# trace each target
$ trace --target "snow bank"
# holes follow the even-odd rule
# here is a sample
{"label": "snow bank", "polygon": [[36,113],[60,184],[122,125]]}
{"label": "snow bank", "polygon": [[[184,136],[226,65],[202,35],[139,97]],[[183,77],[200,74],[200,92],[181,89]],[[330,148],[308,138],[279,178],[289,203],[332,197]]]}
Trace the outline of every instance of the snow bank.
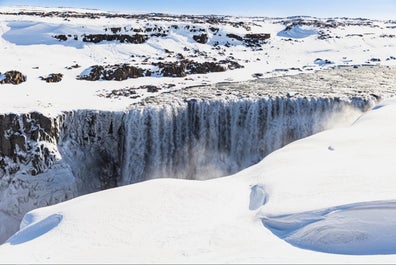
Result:
{"label": "snow bank", "polygon": [[[258,211],[264,225],[281,238],[295,246],[308,249],[332,253],[362,255],[385,254],[396,254],[393,244],[396,234],[392,232],[395,228],[394,173],[396,169],[394,155],[394,147],[396,128],[392,120],[396,112],[396,101],[392,100],[380,105],[361,117],[349,128],[327,131],[291,144],[267,157],[260,164],[248,170],[261,173],[260,182],[264,183],[269,191],[269,202]],[[287,167],[277,167],[287,161]]]}
{"label": "snow bank", "polygon": [[396,212],[395,201],[372,201],[338,206],[327,209],[280,216],[275,216],[262,219],[264,226],[270,229],[273,233],[277,235],[294,246],[324,252],[341,254],[360,255],[396,254],[396,250],[394,246],[396,222]]}
{"label": "snow bank", "polygon": [[[393,244],[395,237],[395,210],[393,174],[396,170],[394,160],[395,125],[392,118],[396,115],[396,101],[388,101],[359,118],[352,126],[323,132],[293,143],[269,155],[261,162],[233,176],[207,181],[195,181],[168,179],[158,179],[91,194],[49,207],[35,210],[27,215],[29,225],[25,227],[0,248],[0,262],[51,263],[56,262],[69,263],[73,262],[180,263],[310,263],[386,263],[395,260]],[[351,255],[337,255],[328,253],[339,253]],[[261,206],[257,211],[251,210]]]}
{"label": "snow bank", "polygon": [[[27,81],[11,89],[11,85],[2,85],[0,91],[0,112],[10,112],[25,113],[33,110],[57,115],[60,111],[80,109],[92,109],[126,111],[131,105],[142,102],[151,96],[192,86],[221,82],[242,81],[311,72],[341,65],[395,65],[395,29],[386,21],[370,21],[341,18],[332,20],[309,18],[243,18],[214,16],[211,21],[207,16],[190,17],[143,15],[132,15],[112,14],[101,12],[94,14],[88,10],[45,9],[42,13],[38,8],[9,8],[1,7],[0,40],[1,73],[15,69],[27,76]],[[225,60],[232,60],[243,66],[243,68],[214,73],[190,75],[186,78],[162,77],[155,73],[150,76],[120,81],[90,82],[75,79],[83,70],[95,65],[105,66],[128,63],[132,66],[150,70],[157,69],[154,65],[160,62],[178,62],[182,58],[199,62],[219,63]],[[117,41],[84,42],[84,35],[114,35],[112,28],[118,34],[132,36],[137,33],[146,34],[149,39],[142,43],[124,43]],[[64,78],[58,83],[44,83],[39,76],[47,76],[53,73],[62,73]],[[114,91],[119,91],[126,88],[132,89],[136,94],[115,97],[107,96]],[[153,85],[163,89],[151,93],[139,88],[145,85]],[[207,43],[198,43],[193,37],[206,33]],[[333,64],[313,63],[318,58],[332,62]],[[260,34],[270,34],[270,38],[263,40],[259,38]]]}
{"label": "snow bank", "polygon": [[311,27],[309,27],[301,25],[296,25],[289,29],[281,30],[283,31],[278,32],[277,36],[287,38],[292,38],[299,39],[306,38],[313,35],[317,34],[317,30],[316,30]]}

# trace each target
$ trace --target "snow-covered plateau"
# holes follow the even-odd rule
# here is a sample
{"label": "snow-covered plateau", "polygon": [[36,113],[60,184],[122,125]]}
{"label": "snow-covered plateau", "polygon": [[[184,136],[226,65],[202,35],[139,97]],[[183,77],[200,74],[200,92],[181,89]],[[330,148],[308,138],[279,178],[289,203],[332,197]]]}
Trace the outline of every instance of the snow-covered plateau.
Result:
{"label": "snow-covered plateau", "polygon": [[69,10],[61,8],[3,7],[0,11],[0,240],[0,263],[329,263],[391,263],[396,261],[395,234],[395,148],[396,82],[396,21],[341,18],[323,19],[308,17],[273,18],[110,13],[92,10]]}

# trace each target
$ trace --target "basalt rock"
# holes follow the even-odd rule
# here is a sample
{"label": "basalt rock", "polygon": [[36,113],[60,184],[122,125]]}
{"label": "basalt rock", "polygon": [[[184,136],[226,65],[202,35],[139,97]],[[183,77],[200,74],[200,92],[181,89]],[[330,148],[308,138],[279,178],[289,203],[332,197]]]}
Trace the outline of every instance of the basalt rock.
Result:
{"label": "basalt rock", "polygon": [[186,66],[184,62],[183,61],[180,61],[176,62],[164,62],[154,63],[155,66],[158,66],[160,74],[165,77],[185,77],[186,75]]}
{"label": "basalt rock", "polygon": [[190,74],[204,74],[212,72],[223,72],[227,70],[224,66],[218,63],[212,62],[207,62],[199,63],[192,61],[188,61],[188,62],[186,65],[187,72]]}
{"label": "basalt rock", "polygon": [[232,33],[226,34],[226,36],[228,36],[226,37],[240,41],[243,41],[243,37],[240,36]]}
{"label": "basalt rock", "polygon": [[139,44],[143,43],[148,40],[148,36],[143,34],[128,35],[126,34],[88,34],[83,36],[82,42],[87,42],[98,43],[104,41],[118,41],[122,43],[126,43]]}
{"label": "basalt rock", "polygon": [[146,76],[146,70],[126,64],[117,64],[115,65],[109,65],[105,66],[97,65],[92,66],[77,77],[77,79],[82,80],[96,81],[97,80],[113,80],[120,81],[125,80],[131,78],[136,78]]}
{"label": "basalt rock", "polygon": [[8,71],[3,74],[0,73],[0,84],[12,84],[16,85],[26,81],[26,76],[24,76],[21,72],[14,70],[10,71]]}
{"label": "basalt rock", "polygon": [[257,33],[245,34],[244,37],[231,33],[225,35],[228,36],[226,37],[236,40],[241,41],[248,47],[256,47],[260,46],[265,43],[266,40],[270,38],[270,34],[266,33]]}
{"label": "basalt rock", "polygon": [[18,114],[4,114],[0,115],[0,131],[3,132],[0,136],[0,163],[2,166],[0,172],[0,176],[7,174],[12,174],[22,169],[33,175],[43,172],[57,160],[57,153],[55,148],[59,135],[59,119],[51,118],[45,116],[40,113],[34,112],[33,113],[17,115]]}
{"label": "basalt rock", "polygon": [[257,33],[255,34],[246,34],[244,38],[244,40],[245,44],[249,47],[256,46],[260,46],[266,42],[266,40],[270,38],[270,34],[266,33]]}
{"label": "basalt rock", "polygon": [[208,35],[204,33],[199,35],[194,35],[193,38],[196,42],[203,44],[206,44],[208,40]]}
{"label": "basalt rock", "polygon": [[62,81],[63,75],[64,74],[58,73],[52,73],[50,74],[46,77],[44,77],[40,76],[40,79],[47,82],[48,83],[56,83]]}
{"label": "basalt rock", "polygon": [[60,41],[67,41],[68,39],[68,37],[66,35],[62,34],[53,36],[54,38],[59,40]]}
{"label": "basalt rock", "polygon": [[230,60],[222,60],[218,62],[202,62],[202,63],[190,60],[185,59],[175,62],[165,62],[153,63],[153,65],[158,66],[160,75],[168,77],[184,77],[189,74],[205,74],[215,72],[223,72],[227,70],[227,69],[231,70],[244,67],[237,62]]}

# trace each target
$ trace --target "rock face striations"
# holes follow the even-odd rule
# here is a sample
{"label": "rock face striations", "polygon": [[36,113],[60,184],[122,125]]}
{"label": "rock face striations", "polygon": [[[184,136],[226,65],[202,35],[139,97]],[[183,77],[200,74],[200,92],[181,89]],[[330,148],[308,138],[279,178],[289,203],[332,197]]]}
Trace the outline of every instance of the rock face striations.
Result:
{"label": "rock face striations", "polygon": [[14,114],[4,114],[0,115],[0,145],[0,162],[1,166],[0,171],[0,177],[7,175],[11,175],[21,170],[23,166],[27,166],[25,173],[33,176],[46,171],[57,160],[59,156],[56,145],[59,139],[60,125],[62,117],[54,118],[50,118],[36,112],[18,115]]}

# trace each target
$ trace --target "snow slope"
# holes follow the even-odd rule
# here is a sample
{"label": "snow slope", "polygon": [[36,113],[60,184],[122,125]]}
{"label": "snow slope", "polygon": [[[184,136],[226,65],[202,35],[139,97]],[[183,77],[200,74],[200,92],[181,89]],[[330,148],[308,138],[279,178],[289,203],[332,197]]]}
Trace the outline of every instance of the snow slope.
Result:
{"label": "snow slope", "polygon": [[[0,7],[0,73],[16,69],[27,76],[27,81],[17,86],[7,85],[0,85],[0,112],[24,112],[35,110],[47,113],[79,109],[124,110],[148,97],[164,92],[200,84],[210,84],[227,81],[242,81],[251,79],[310,72],[340,65],[382,64],[387,65],[396,65],[396,30],[394,21],[377,21],[341,18],[331,19],[302,18],[298,17],[284,19],[278,18],[262,18],[155,15],[132,15],[110,14],[106,12],[47,8]],[[155,75],[121,81],[91,81],[77,80],[76,76],[86,72],[92,65],[110,65],[128,63],[134,66],[154,70],[153,63],[178,61],[181,57],[199,62],[218,62],[222,60],[233,60],[240,64],[243,68],[213,73],[192,75],[176,78]],[[105,41],[97,43],[83,42],[84,34],[112,34],[111,28],[127,35],[142,34],[146,30],[151,37],[145,42],[136,44],[117,41]],[[242,39],[250,34],[270,34],[270,38],[262,45],[249,47]],[[40,76],[45,77],[52,73],[63,73],[63,80],[58,83],[47,83],[41,80]],[[120,91],[131,88],[137,93],[132,96],[105,97],[113,91]],[[145,89],[138,89],[144,85],[155,85],[163,90],[149,94]],[[205,33],[208,39],[205,44],[194,41],[194,35]],[[65,34],[66,41],[57,40],[54,36]],[[75,65],[80,68],[71,68]]]}
{"label": "snow slope", "polygon": [[[95,193],[52,206],[35,210],[26,215],[19,231],[0,247],[0,263],[71,263],[75,262],[112,263],[327,263],[392,263],[396,260],[394,244],[395,213],[394,180],[393,176],[396,169],[394,158],[396,127],[392,119],[396,113],[396,100],[391,100],[381,104],[355,121],[351,126],[323,132],[293,143],[269,155],[259,163],[233,176],[205,181],[158,179]],[[336,255],[323,252],[359,255]]]}

